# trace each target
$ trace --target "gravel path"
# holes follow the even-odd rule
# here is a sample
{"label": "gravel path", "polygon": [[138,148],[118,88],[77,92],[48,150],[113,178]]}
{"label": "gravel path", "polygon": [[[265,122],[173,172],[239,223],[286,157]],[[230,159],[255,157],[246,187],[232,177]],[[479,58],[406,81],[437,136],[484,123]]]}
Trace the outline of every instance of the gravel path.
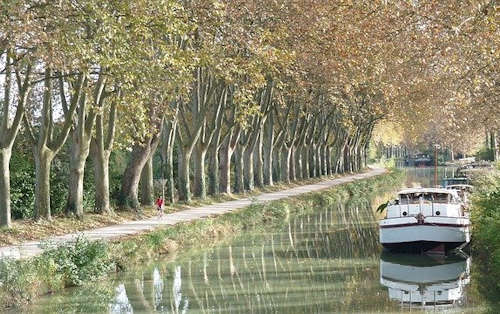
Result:
{"label": "gravel path", "polygon": [[229,212],[246,207],[254,203],[260,203],[282,199],[302,194],[326,189],[337,185],[351,182],[379,175],[385,172],[386,169],[376,168],[366,172],[334,179],[329,179],[318,183],[301,186],[276,192],[262,194],[255,197],[242,199],[193,208],[165,215],[160,219],[156,217],[137,221],[132,221],[124,223],[85,231],[58,236],[51,237],[42,241],[31,241],[16,245],[0,247],[0,257],[8,257],[16,259],[27,258],[40,254],[43,250],[41,246],[42,242],[50,243],[54,245],[61,243],[73,241],[80,235],[92,240],[110,240],[125,236],[137,234],[155,229],[162,226],[171,225],[181,222],[186,222],[210,216],[223,214]]}

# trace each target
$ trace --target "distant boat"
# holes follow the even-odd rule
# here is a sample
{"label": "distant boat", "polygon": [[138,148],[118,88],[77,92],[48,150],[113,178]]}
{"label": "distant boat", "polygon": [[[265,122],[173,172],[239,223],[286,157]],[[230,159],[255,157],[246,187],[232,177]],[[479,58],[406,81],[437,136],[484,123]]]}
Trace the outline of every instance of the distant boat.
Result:
{"label": "distant boat", "polygon": [[401,305],[408,308],[416,308],[431,309],[452,307],[461,303],[464,298],[465,287],[470,281],[470,257],[462,257],[454,256],[451,258],[441,258],[437,259],[426,256],[382,254],[380,264],[380,283],[384,286],[388,287],[389,299],[400,302]]}
{"label": "distant boat", "polygon": [[414,188],[402,190],[398,194],[397,199],[388,203],[386,210],[386,217],[379,221],[380,235],[380,242],[386,249],[407,252],[426,252],[443,254],[458,247],[463,246],[470,242],[470,223],[469,214],[458,194],[457,190],[441,188]]}
{"label": "distant boat", "polygon": [[414,155],[407,158],[405,162],[407,166],[422,167],[427,166],[431,166],[433,160],[428,154],[424,154],[420,153],[415,155]]}

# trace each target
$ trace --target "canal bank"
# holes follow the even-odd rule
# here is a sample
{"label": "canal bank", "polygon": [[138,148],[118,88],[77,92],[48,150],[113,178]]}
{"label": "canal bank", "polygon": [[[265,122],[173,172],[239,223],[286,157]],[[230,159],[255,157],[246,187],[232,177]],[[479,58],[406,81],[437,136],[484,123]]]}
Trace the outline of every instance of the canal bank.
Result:
{"label": "canal bank", "polygon": [[[131,265],[150,260],[160,255],[173,254],[180,248],[193,247],[205,247],[228,235],[233,235],[243,230],[270,228],[287,220],[287,218],[298,213],[304,213],[313,208],[312,204],[348,196],[358,190],[368,192],[379,186],[396,184],[401,178],[401,173],[391,172],[391,173],[354,183],[350,183],[319,193],[312,193],[292,198],[283,191],[278,195],[271,193],[267,195],[268,199],[286,198],[286,199],[263,204],[259,204],[259,199],[252,199],[249,206],[242,210],[216,217],[211,217],[186,223],[180,223],[170,227],[131,237],[117,242],[89,241],[85,238],[79,238],[75,244],[65,245],[44,251],[41,255],[23,261],[5,260],[0,264],[1,281],[0,298],[4,307],[32,302],[37,296],[58,291],[70,286],[81,286],[105,277],[111,273],[126,269]],[[315,188],[318,190],[370,176],[365,174],[325,181]],[[311,192],[312,186],[297,187],[304,193]],[[371,173],[379,176],[380,172]]]}

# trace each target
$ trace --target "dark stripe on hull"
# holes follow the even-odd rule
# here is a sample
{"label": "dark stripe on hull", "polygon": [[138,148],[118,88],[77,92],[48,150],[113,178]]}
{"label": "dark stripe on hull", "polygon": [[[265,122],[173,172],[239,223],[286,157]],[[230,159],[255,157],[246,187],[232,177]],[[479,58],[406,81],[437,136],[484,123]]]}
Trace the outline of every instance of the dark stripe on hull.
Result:
{"label": "dark stripe on hull", "polygon": [[391,251],[403,253],[419,253],[428,251],[434,249],[440,245],[444,243],[445,251],[447,252],[456,248],[466,242],[447,242],[425,241],[414,241],[412,242],[390,243],[381,243],[385,248]]}
{"label": "dark stripe on hull", "polygon": [[406,224],[384,225],[379,227],[384,229],[389,228],[398,228],[402,227],[419,226],[430,226],[449,227],[464,228],[470,226],[467,224],[454,224],[434,223],[425,223],[421,224],[415,223],[410,223]]}

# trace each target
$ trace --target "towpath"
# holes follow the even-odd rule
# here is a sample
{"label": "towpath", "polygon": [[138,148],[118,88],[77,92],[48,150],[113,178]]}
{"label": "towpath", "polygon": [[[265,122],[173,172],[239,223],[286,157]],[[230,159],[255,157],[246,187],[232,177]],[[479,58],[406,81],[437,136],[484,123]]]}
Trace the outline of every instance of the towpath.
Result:
{"label": "towpath", "polygon": [[123,223],[85,231],[58,236],[51,237],[41,241],[32,241],[26,242],[16,245],[0,247],[0,258],[4,257],[8,257],[16,259],[27,258],[38,255],[43,251],[42,242],[49,243],[54,246],[61,243],[74,241],[79,236],[83,236],[91,240],[102,240],[106,241],[150,231],[154,229],[170,225],[174,225],[181,222],[186,222],[211,216],[219,215],[246,207],[252,204],[272,201],[330,188],[334,186],[351,182],[379,175],[385,172],[385,169],[375,168],[363,173],[355,174],[333,179],[329,179],[313,184],[305,185],[276,192],[268,193],[264,193],[254,197],[241,199],[192,208],[165,215],[160,219],[156,217],[137,221],[131,221]]}

